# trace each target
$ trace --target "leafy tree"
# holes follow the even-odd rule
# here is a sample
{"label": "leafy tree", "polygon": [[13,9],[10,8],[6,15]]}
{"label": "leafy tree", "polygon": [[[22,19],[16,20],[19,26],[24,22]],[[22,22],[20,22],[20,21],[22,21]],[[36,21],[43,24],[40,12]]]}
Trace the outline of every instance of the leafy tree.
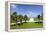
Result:
{"label": "leafy tree", "polygon": [[21,15],[19,15],[19,20],[22,25],[22,22],[23,16]]}
{"label": "leafy tree", "polygon": [[25,24],[28,19],[27,15],[24,15],[24,16]]}
{"label": "leafy tree", "polygon": [[14,22],[14,18],[13,15],[10,15],[10,20],[12,24]]}
{"label": "leafy tree", "polygon": [[41,20],[43,20],[43,13],[41,13]]}

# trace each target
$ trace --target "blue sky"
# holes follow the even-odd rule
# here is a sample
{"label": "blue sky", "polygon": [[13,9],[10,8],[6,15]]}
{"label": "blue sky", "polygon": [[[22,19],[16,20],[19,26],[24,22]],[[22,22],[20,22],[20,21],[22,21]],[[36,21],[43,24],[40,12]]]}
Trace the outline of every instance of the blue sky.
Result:
{"label": "blue sky", "polygon": [[31,5],[23,4],[11,4],[10,7],[11,15],[13,12],[17,12],[18,16],[19,14],[23,15],[27,15],[29,17],[37,17],[37,15],[41,14],[43,11],[43,5],[37,5],[29,4]]}

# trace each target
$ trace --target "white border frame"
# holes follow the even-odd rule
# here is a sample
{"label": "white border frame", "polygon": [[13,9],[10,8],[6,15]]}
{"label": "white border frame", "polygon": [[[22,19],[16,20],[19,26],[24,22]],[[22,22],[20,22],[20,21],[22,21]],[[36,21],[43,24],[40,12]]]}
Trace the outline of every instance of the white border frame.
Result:
{"label": "white border frame", "polygon": [[44,12],[45,7],[44,9],[44,3],[40,3],[30,2],[26,2],[16,1],[10,2],[9,0],[8,5],[8,31],[12,32],[21,31],[27,31],[36,30],[40,30],[45,28],[44,23],[45,25],[45,23],[44,19],[45,21],[44,17],[43,15],[43,18],[43,28],[37,28],[25,29],[18,29],[10,30],[10,3],[22,4],[30,4],[39,5],[43,5],[43,14],[44,15],[45,11]]}

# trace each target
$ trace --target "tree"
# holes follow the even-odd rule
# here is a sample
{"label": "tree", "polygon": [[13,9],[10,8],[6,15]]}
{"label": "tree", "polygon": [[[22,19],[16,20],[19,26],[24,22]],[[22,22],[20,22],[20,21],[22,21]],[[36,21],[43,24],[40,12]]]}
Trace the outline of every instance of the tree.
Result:
{"label": "tree", "polygon": [[19,15],[19,20],[22,25],[22,22],[23,16],[21,15]]}
{"label": "tree", "polygon": [[14,18],[13,15],[10,15],[10,20],[12,24],[14,22]]}
{"label": "tree", "polygon": [[14,20],[16,23],[17,25],[17,12],[15,12],[13,13],[14,19]]}
{"label": "tree", "polygon": [[41,13],[41,20],[43,20],[43,13]]}
{"label": "tree", "polygon": [[24,15],[24,16],[25,24],[28,19],[27,15]]}
{"label": "tree", "polygon": [[38,15],[38,22],[40,22],[40,15]]}
{"label": "tree", "polygon": [[17,15],[17,12],[14,12],[13,15]]}

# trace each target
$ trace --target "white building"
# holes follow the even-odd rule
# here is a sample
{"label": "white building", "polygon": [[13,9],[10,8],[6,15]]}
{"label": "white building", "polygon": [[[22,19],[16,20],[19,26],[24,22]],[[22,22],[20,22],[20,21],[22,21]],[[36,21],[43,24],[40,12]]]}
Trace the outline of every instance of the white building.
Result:
{"label": "white building", "polygon": [[[30,18],[30,20],[28,21],[25,22],[34,22],[34,18]],[[26,21],[21,21],[24,22]]]}
{"label": "white building", "polygon": [[34,22],[34,18],[30,18],[29,22]]}

